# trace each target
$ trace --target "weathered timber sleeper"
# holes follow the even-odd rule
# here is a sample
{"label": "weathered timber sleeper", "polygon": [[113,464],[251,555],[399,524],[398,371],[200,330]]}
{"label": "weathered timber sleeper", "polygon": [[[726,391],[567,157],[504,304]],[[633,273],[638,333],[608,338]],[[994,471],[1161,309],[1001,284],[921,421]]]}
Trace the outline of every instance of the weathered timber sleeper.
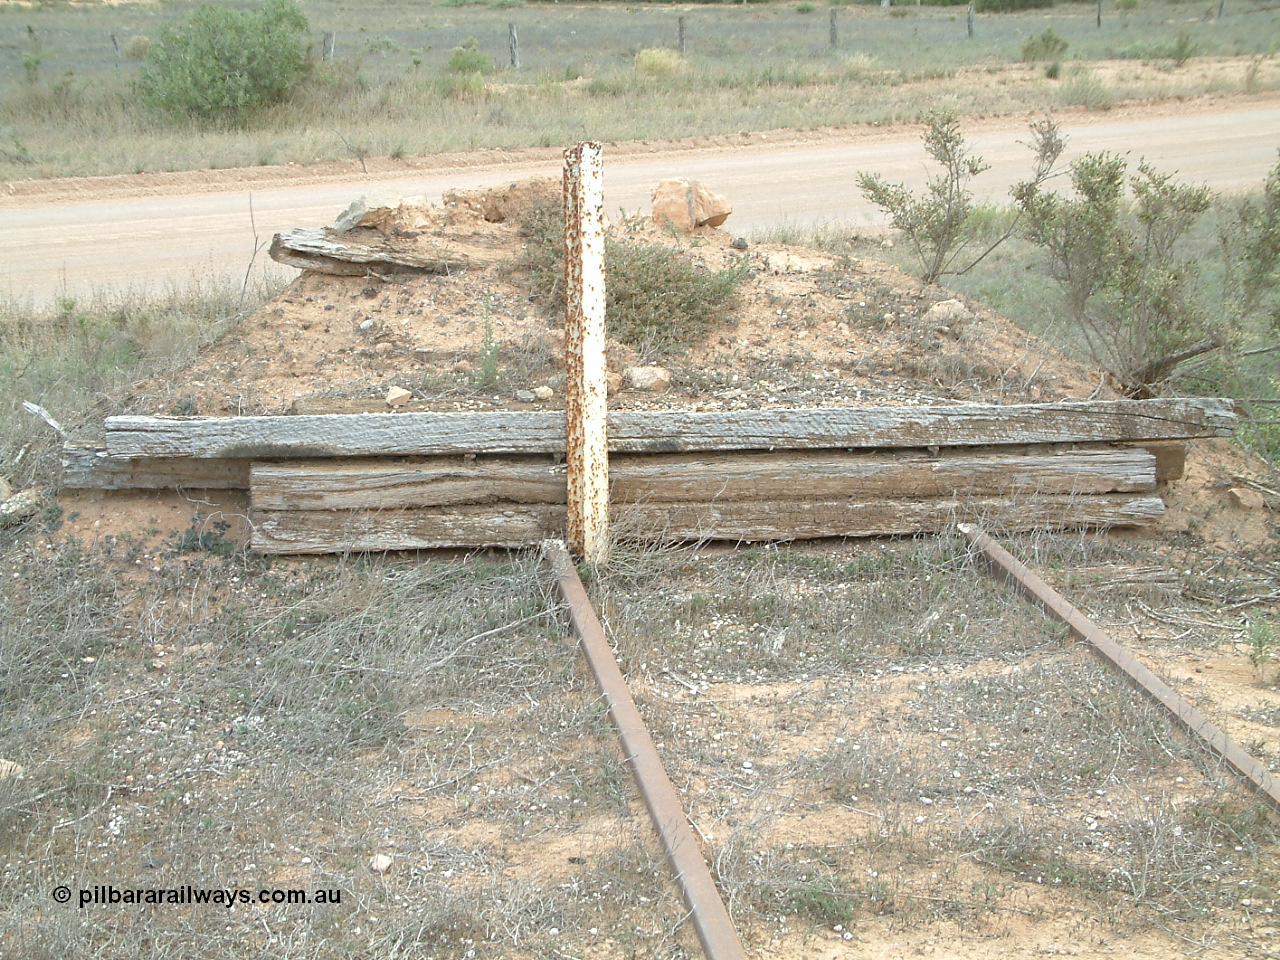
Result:
{"label": "weathered timber sleeper", "polygon": [[[1124,442],[1231,435],[1237,422],[1229,400],[1185,399],[1040,404],[800,409],[722,412],[614,412],[608,418],[609,444],[612,452],[682,452],[728,450],[913,448],[1037,443]],[[560,412],[502,412],[494,413],[435,413],[215,418],[112,417],[107,420],[106,448],[110,457],[181,457],[254,459],[478,453],[560,453],[565,447],[565,417]]]}

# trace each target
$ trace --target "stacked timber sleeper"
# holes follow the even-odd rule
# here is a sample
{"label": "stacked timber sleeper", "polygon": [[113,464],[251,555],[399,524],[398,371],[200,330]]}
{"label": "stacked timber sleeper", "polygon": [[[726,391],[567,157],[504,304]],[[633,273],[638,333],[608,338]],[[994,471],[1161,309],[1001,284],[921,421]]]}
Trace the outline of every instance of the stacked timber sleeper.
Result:
{"label": "stacked timber sleeper", "polygon": [[[1155,486],[1180,475],[1179,440],[1232,434],[1236,422],[1229,401],[1197,399],[1042,404],[803,409],[727,412],[612,412],[608,420],[613,525],[625,536],[641,540],[773,540],[930,532],[969,518],[1006,530],[1142,524],[1164,511]],[[271,553],[312,553],[443,547],[519,546],[562,535],[566,524],[565,423],[563,412],[320,415],[208,419],[120,417],[107,420],[105,449],[68,446],[64,483],[71,488],[120,489],[201,488],[250,490],[254,549]]]}

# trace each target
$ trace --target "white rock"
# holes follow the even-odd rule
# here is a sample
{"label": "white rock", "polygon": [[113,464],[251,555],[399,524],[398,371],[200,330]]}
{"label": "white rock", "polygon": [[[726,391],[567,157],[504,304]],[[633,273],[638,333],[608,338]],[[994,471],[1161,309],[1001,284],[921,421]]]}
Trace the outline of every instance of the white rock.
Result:
{"label": "white rock", "polygon": [[554,395],[554,391],[551,387],[543,385],[534,387],[532,392],[537,400],[543,401],[550,400]]}
{"label": "white rock", "polygon": [[397,386],[392,386],[388,391],[386,402],[390,407],[400,407],[406,405],[412,397],[411,391]]}
{"label": "white rock", "polygon": [[46,499],[41,492],[35,489],[31,489],[14,494],[0,503],[0,528],[26,521],[37,515],[44,505]]}
{"label": "white rock", "polygon": [[391,857],[384,854],[378,854],[371,858],[369,862],[369,868],[376,873],[386,873],[392,865],[393,861]]}
{"label": "white rock", "polygon": [[24,767],[17,763],[6,759],[0,759],[0,780],[13,779],[21,779],[25,773]]}
{"label": "white rock", "polygon": [[531,390],[518,390],[515,395],[515,399],[520,402],[530,403],[536,401],[536,394]]}
{"label": "white rock", "polygon": [[0,476],[0,503],[5,502],[13,496],[13,490],[11,485],[4,477]]}
{"label": "white rock", "polygon": [[339,214],[335,222],[335,229],[340,232],[346,232],[357,227],[372,227],[383,231],[394,223],[403,201],[401,196],[394,191],[379,189],[360,197]]}
{"label": "white rock", "polygon": [[1230,499],[1236,507],[1247,510],[1259,510],[1265,507],[1265,499],[1260,492],[1249,488],[1234,487],[1227,491]]}
{"label": "white rock", "polygon": [[683,232],[690,232],[700,226],[719,227],[728,219],[733,209],[727,198],[712,191],[702,183],[681,178],[662,180],[652,191],[652,217],[655,223],[661,226],[668,223]]}
{"label": "white rock", "polygon": [[662,366],[635,366],[626,368],[623,372],[624,381],[630,387],[637,390],[654,391],[666,390],[670,388],[672,380],[671,372]]}
{"label": "white rock", "polygon": [[924,320],[931,323],[950,324],[958,321],[971,319],[973,314],[962,302],[956,299],[948,299],[933,304],[925,313]]}

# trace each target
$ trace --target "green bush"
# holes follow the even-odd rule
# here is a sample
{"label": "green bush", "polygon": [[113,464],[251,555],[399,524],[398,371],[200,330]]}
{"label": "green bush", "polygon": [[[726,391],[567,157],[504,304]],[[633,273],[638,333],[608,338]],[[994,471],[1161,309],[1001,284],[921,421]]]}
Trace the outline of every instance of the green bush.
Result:
{"label": "green bush", "polygon": [[145,104],[167,113],[189,116],[205,122],[243,124],[256,109],[289,96],[307,69],[305,40],[310,25],[295,0],[265,0],[259,9],[242,11],[208,5],[199,6],[184,29],[165,28],[159,41],[149,47],[138,89]]}
{"label": "green bush", "polygon": [[1026,62],[1049,61],[1058,61],[1066,52],[1069,46],[1068,41],[1055,33],[1052,28],[1048,28],[1042,33],[1027,38],[1022,47],[1022,60]]}
{"label": "green bush", "polygon": [[465,40],[457,47],[453,49],[445,69],[450,73],[464,76],[481,75],[492,69],[493,65],[492,58],[482,52],[479,48],[478,40],[473,37]]}
{"label": "green bush", "polygon": [[[1067,311],[1096,362],[1110,372],[1127,395],[1140,398],[1155,395],[1180,363],[1224,345],[1231,336],[1229,318],[1200,304],[1196,294],[1203,268],[1185,242],[1199,218],[1210,208],[1213,193],[1205,186],[1186,186],[1140,162],[1137,175],[1127,178],[1127,159],[1110,153],[1091,153],[1073,162],[1071,173],[1074,196],[1028,189],[1017,199],[1027,217],[1028,237],[1048,253],[1050,274],[1065,295]],[[1134,197],[1126,201],[1126,181]]]}
{"label": "green bush", "polygon": [[[669,354],[681,347],[699,342],[728,319],[727,309],[736,289],[749,272],[746,257],[736,266],[715,272],[692,262],[680,251],[665,245],[607,237],[605,245],[606,301],[606,328],[608,335],[654,357]],[[547,202],[534,205],[521,216],[521,230],[528,240],[520,265],[529,273],[533,294],[546,301],[549,311],[558,316],[564,308],[564,244],[563,211],[559,203]]]}

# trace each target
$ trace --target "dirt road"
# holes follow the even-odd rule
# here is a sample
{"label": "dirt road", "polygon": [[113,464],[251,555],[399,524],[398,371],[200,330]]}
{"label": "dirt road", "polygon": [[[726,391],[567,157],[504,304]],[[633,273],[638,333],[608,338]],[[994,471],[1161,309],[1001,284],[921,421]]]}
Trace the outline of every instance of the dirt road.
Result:
{"label": "dirt road", "polygon": [[[40,303],[59,293],[81,296],[96,288],[154,288],[202,274],[243,276],[258,241],[262,246],[254,270],[282,269],[266,260],[265,247],[274,231],[329,224],[342,207],[373,185],[438,199],[445,188],[474,186],[538,174],[559,176],[558,150],[534,150],[371,164],[368,173],[350,165],[272,168],[49,181],[20,181],[0,185],[0,292]],[[844,221],[871,226],[879,222],[877,212],[862,199],[854,181],[857,170],[868,170],[911,183],[922,184],[927,171],[917,126],[902,125],[828,131],[767,133],[662,144],[606,145],[606,210],[646,210],[650,187],[662,177],[683,176],[702,180],[729,197],[737,210],[725,228],[740,233],[782,222]],[[1068,157],[1087,151],[1110,150],[1147,158],[1159,168],[1228,192],[1256,187],[1276,160],[1280,141],[1280,97],[1273,95],[1121,109],[1104,114],[1065,111],[1058,118],[1070,140]],[[978,194],[998,200],[1029,170],[1026,120],[1007,117],[965,122],[973,148],[993,165],[974,185]]]}

